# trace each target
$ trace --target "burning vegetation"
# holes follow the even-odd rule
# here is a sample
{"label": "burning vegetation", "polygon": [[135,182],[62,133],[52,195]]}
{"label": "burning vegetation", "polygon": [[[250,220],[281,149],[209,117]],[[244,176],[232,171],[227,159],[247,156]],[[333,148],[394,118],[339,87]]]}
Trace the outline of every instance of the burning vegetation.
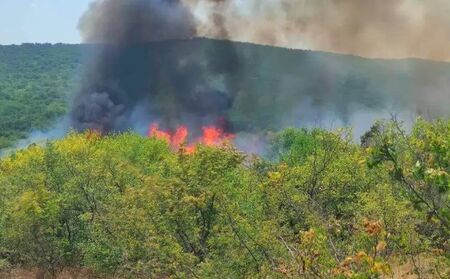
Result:
{"label": "burning vegetation", "polygon": [[[232,15],[237,1],[219,0],[127,0],[95,0],[78,24],[85,43],[89,44],[80,89],[76,92],[70,111],[70,126],[79,131],[94,129],[104,134],[131,130],[146,131],[149,123],[156,122],[170,131],[175,131],[182,126],[190,130],[194,139],[202,136],[203,127],[213,126],[220,121],[222,133],[259,135],[269,131],[276,131],[289,126],[310,125],[319,121],[343,125],[353,124],[357,122],[372,122],[374,118],[384,117],[392,111],[406,114],[405,118],[418,114],[434,116],[448,114],[448,86],[450,82],[443,73],[434,78],[427,67],[409,68],[410,63],[400,66],[407,68],[408,75],[398,74],[408,85],[400,85],[383,69],[376,72],[372,81],[364,70],[372,67],[361,65],[362,71],[354,67],[353,62],[343,65],[338,58],[323,59],[313,54],[300,61],[306,66],[286,68],[292,62],[289,55],[273,59],[269,53],[257,51],[253,53],[245,48],[239,50],[233,42],[229,41],[236,30],[233,26]],[[206,33],[224,40],[210,43],[195,38]],[[270,11],[267,5],[252,0],[250,7],[256,11]],[[288,1],[280,1],[276,8],[290,10],[302,5],[287,5]],[[280,68],[283,73],[260,74],[260,69]],[[208,9],[203,21],[198,18],[198,10],[205,5]],[[350,5],[338,1],[334,4],[341,10]],[[363,1],[355,8],[369,6],[373,1]],[[386,9],[379,8],[377,15]],[[353,10],[349,8],[349,14],[355,14]],[[292,30],[292,26],[288,24],[287,29]],[[350,22],[343,25],[354,25]]]}
{"label": "burning vegetation", "polygon": [[197,144],[203,144],[209,146],[218,146],[223,145],[227,143],[231,143],[235,136],[235,135],[223,132],[223,129],[212,126],[206,126],[202,127],[202,135],[192,141],[189,141],[189,129],[185,126],[180,126],[176,128],[173,132],[165,130],[160,130],[158,123],[153,123],[149,129],[148,136],[157,138],[165,140],[170,146],[174,150],[184,150],[188,154],[195,152]]}
{"label": "burning vegetation", "polygon": [[[78,130],[95,129],[103,133],[126,130],[135,125],[134,118],[147,119],[150,123],[156,120],[164,126],[175,130],[180,124],[199,132],[203,126],[209,126],[221,119],[227,119],[227,125],[222,126],[226,133],[231,129],[228,119],[228,112],[232,106],[238,90],[228,77],[239,69],[239,60],[235,55],[232,44],[224,44],[221,48],[223,57],[207,52],[201,60],[194,56],[194,49],[177,49],[178,41],[194,38],[197,34],[197,26],[191,10],[179,0],[131,0],[127,1],[115,0],[95,1],[80,22],[80,29],[85,42],[95,44],[95,50],[89,54],[89,62],[86,68],[81,88],[76,95],[71,113],[72,126]],[[219,29],[221,24],[219,19],[216,23]]]}

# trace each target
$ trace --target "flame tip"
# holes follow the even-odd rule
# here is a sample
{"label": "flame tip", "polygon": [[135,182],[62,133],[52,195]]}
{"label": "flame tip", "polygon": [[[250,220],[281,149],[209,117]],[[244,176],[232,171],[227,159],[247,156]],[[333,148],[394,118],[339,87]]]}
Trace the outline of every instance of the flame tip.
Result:
{"label": "flame tip", "polygon": [[221,128],[211,125],[203,126],[202,131],[203,133],[201,137],[196,140],[192,143],[188,143],[189,131],[187,126],[183,125],[179,125],[174,132],[166,131],[160,129],[158,123],[152,123],[149,128],[148,137],[154,137],[160,139],[166,140],[173,150],[178,150],[182,149],[186,154],[191,154],[195,152],[197,144],[203,144],[209,146],[216,146],[226,144],[234,140],[235,135],[230,133],[225,133]]}

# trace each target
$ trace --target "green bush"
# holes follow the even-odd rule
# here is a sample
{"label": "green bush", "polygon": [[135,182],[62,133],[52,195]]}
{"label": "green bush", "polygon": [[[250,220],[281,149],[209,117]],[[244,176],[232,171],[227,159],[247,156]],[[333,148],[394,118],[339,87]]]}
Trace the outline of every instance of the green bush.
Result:
{"label": "green bush", "polygon": [[[353,143],[346,131],[328,132],[290,129],[277,135],[273,148],[276,159],[268,161],[261,158],[248,157],[231,146],[199,146],[192,155],[181,150],[173,152],[165,141],[145,138],[129,133],[101,137],[92,133],[71,135],[43,146],[34,146],[1,159],[0,166],[0,262],[3,269],[16,266],[37,267],[54,273],[65,268],[88,268],[99,275],[132,278],[375,278],[392,274],[392,262],[414,262],[419,259],[427,258],[427,271],[417,267],[411,271],[424,277],[431,274],[445,277],[448,270],[447,215],[448,191],[442,184],[448,182],[448,122],[440,121],[431,123],[419,120],[411,133],[407,133],[394,123],[381,123],[371,134],[363,148]],[[416,195],[437,207],[432,212]],[[412,184],[417,193],[410,190]]]}

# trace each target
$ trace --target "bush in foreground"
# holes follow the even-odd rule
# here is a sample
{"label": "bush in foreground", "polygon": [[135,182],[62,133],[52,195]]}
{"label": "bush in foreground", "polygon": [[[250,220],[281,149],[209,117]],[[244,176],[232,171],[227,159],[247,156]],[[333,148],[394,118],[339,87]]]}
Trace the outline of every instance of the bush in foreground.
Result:
{"label": "bush in foreground", "polygon": [[54,275],[66,268],[90,269],[100,276],[135,278],[372,278],[393,274],[393,263],[427,261],[426,268],[413,264],[410,272],[426,277],[445,278],[449,262],[448,246],[449,196],[450,122],[440,121],[431,123],[419,120],[411,133],[406,133],[396,122],[378,123],[364,138],[362,147],[353,143],[345,131],[335,132],[289,129],[279,134],[273,142],[274,158],[270,160],[247,156],[228,145],[217,147],[199,146],[194,154],[172,151],[165,141],[152,138],[148,139],[129,133],[100,137],[90,134],[70,134],[64,139],[42,146],[34,146],[3,159],[0,164],[0,244],[1,268],[22,267],[38,267]]}

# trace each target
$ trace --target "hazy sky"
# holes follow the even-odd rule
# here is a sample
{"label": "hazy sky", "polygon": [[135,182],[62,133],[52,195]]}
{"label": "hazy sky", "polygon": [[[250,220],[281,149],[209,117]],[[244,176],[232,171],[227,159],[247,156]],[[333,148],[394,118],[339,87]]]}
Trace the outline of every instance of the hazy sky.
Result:
{"label": "hazy sky", "polygon": [[0,44],[19,44],[25,42],[46,42],[55,43],[59,42],[72,43],[76,43],[80,42],[80,37],[77,28],[78,19],[87,8],[89,4],[92,0],[0,0]]}

